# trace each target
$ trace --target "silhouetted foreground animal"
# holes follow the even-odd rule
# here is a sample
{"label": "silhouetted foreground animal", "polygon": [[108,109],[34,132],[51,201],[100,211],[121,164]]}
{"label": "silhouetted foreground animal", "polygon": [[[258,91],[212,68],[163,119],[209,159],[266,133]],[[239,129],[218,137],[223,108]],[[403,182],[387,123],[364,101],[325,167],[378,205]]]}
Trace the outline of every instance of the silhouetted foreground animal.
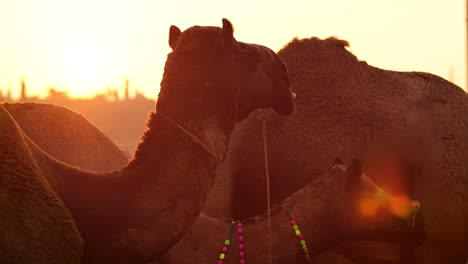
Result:
{"label": "silhouetted foreground animal", "polygon": [[180,239],[199,214],[208,191],[214,182],[216,165],[224,158],[230,134],[235,124],[252,111],[261,107],[270,107],[282,114],[291,114],[294,110],[286,68],[277,55],[267,48],[238,42],[234,39],[232,24],[224,19],[222,28],[193,26],[182,33],[175,25],[170,28],[169,43],[173,50],[168,56],[155,113],[150,114],[147,129],[132,161],[120,171],[101,173],[84,171],[55,160],[44,152],[24,134],[9,113],[0,105],[0,170],[2,205],[4,216],[0,217],[0,258],[10,263],[78,263],[83,250],[80,235],[84,242],[84,263],[142,263],[159,255]]}
{"label": "silhouetted foreground animal", "polygon": [[[359,60],[345,48],[348,43],[334,38],[323,40],[311,38],[292,41],[278,53],[287,65],[292,87],[297,94],[296,113],[293,118],[282,118],[271,115],[267,116],[272,202],[277,204],[307,184],[310,180],[320,176],[334,158],[339,156],[347,160],[354,156],[363,157],[363,162],[379,186],[395,193],[400,193],[421,201],[421,213],[425,220],[426,242],[416,252],[418,263],[465,263],[468,255],[468,96],[462,89],[434,75],[418,72],[400,72],[381,70]],[[239,218],[249,217],[264,212],[266,205],[261,120],[256,113],[238,126],[233,133],[231,147],[224,163],[220,165],[215,185],[210,194],[203,212],[209,215]],[[398,164],[407,164],[420,172],[413,177],[398,176],[398,170],[384,170],[382,165],[392,160]]]}
{"label": "silhouetted foreground animal", "polygon": [[[401,241],[411,232],[413,228],[408,220],[399,218],[387,212],[389,206],[376,217],[367,217],[359,214],[359,204],[362,199],[375,199],[379,202],[385,202],[395,198],[386,193],[368,178],[362,171],[360,161],[354,159],[350,167],[346,167],[338,162],[320,177],[310,182],[304,187],[283,201],[280,206],[274,207],[272,215],[272,227],[273,263],[306,263],[307,258],[299,240],[304,239],[307,249],[316,262],[330,260],[331,254],[327,250],[336,249],[342,241],[373,240]],[[159,263],[208,263],[216,261],[220,253],[224,241],[228,235],[231,220],[212,217],[201,214],[195,223],[184,238],[165,255],[158,259]],[[268,231],[266,214],[239,220],[243,225],[242,235],[245,239],[245,257],[248,263],[268,263]],[[238,245],[236,235],[232,235],[232,240],[234,244],[229,247],[224,263],[239,263]],[[416,240],[421,241],[421,230],[413,232]],[[298,225],[291,227],[291,219]],[[299,235],[295,234],[294,227],[300,231]],[[338,255],[334,254],[334,261],[338,259]],[[340,259],[346,259],[343,255]]]}
{"label": "silhouetted foreground animal", "polygon": [[58,160],[85,170],[100,171],[107,171],[120,169],[126,165],[128,161],[124,154],[110,139],[83,116],[67,108],[50,104],[32,103],[2,103],[1,105],[5,108],[29,138],[48,154]]}

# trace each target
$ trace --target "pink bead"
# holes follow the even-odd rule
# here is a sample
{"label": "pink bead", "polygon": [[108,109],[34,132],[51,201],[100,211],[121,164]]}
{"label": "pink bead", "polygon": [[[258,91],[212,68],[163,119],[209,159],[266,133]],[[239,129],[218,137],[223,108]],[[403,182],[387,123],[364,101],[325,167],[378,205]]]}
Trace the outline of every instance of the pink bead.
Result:
{"label": "pink bead", "polygon": [[225,245],[222,249],[222,252],[227,252],[228,251],[228,247],[226,246]]}
{"label": "pink bead", "polygon": [[223,264],[223,261],[222,260],[218,260],[217,263],[218,264]]}
{"label": "pink bead", "polygon": [[245,248],[244,244],[239,244],[239,250],[243,250]]}
{"label": "pink bead", "polygon": [[238,227],[242,227],[242,223],[240,221],[237,225]]}
{"label": "pink bead", "polygon": [[245,252],[244,251],[241,251],[240,250],[239,255],[241,258],[245,257]]}
{"label": "pink bead", "polygon": [[240,264],[245,264],[247,262],[243,259],[240,259]]}
{"label": "pink bead", "polygon": [[298,236],[299,241],[300,240],[304,240],[304,236],[302,234]]}
{"label": "pink bead", "polygon": [[243,233],[243,229],[242,228],[238,228],[237,231],[238,234],[242,234]]}
{"label": "pink bead", "polygon": [[291,226],[292,225],[296,225],[297,224],[296,220],[292,219],[290,221]]}
{"label": "pink bead", "polygon": [[239,241],[242,242],[244,241],[244,237],[241,235],[239,235],[238,238]]}

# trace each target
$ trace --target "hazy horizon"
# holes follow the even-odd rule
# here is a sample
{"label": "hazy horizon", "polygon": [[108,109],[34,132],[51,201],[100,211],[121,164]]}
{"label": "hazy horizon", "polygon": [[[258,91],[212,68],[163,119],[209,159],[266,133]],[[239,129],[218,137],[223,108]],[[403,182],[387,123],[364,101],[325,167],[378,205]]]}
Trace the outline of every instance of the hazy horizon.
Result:
{"label": "hazy horizon", "polygon": [[166,56],[170,50],[167,43],[169,25],[175,24],[183,30],[192,25],[207,25],[220,26],[222,17],[230,18],[235,28],[235,36],[238,40],[266,45],[277,51],[295,37],[303,38],[315,36],[322,38],[334,36],[350,41],[350,49],[359,59],[379,68],[402,71],[426,71],[440,76],[466,88],[466,66],[465,1],[415,0],[410,1],[334,0],[325,2],[293,0],[289,1],[252,1],[242,0],[228,3],[214,0],[155,2],[147,0],[123,1],[96,0],[68,1],[64,0],[5,0],[0,2],[0,91],[5,93],[8,88],[13,88],[13,97],[18,98],[20,82],[23,77],[28,85],[28,95],[43,95],[49,87],[67,91],[72,97],[89,97],[110,87],[119,89],[119,94],[123,94],[124,80],[130,79],[132,93],[137,89],[147,97],[156,98]]}

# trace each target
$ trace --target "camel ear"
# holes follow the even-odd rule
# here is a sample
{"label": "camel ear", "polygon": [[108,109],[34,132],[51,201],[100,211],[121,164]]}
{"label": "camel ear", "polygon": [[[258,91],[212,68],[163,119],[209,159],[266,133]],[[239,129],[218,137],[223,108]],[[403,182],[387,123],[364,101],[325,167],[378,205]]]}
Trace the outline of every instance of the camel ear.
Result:
{"label": "camel ear", "polygon": [[357,158],[353,158],[351,165],[348,167],[347,171],[347,175],[346,188],[351,197],[353,201],[359,197],[360,189],[360,182],[362,171],[362,167],[361,163]]}
{"label": "camel ear", "polygon": [[236,42],[233,35],[234,30],[232,25],[230,21],[225,18],[223,18],[222,21],[223,26],[222,29],[222,36],[225,46],[230,48],[233,47],[237,47]]}
{"label": "camel ear", "polygon": [[169,45],[172,49],[173,50],[176,48],[179,38],[181,34],[181,30],[176,26],[172,25],[170,28],[169,33]]}

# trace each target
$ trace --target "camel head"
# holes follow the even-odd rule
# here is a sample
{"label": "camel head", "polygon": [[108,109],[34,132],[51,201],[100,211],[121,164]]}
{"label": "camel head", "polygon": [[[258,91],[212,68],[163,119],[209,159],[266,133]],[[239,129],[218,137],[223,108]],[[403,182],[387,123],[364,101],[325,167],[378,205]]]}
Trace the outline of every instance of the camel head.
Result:
{"label": "camel head", "polygon": [[259,106],[263,108],[271,107],[278,113],[284,115],[291,115],[294,111],[294,106],[293,101],[296,95],[291,91],[289,77],[286,65],[275,52],[268,48],[261,45],[238,42],[242,59],[248,67],[242,68],[243,83],[241,87],[240,95],[241,99],[239,107],[239,119],[242,120],[248,117],[249,113]]}
{"label": "camel head", "polygon": [[[343,240],[376,240],[398,242],[408,242],[408,240],[421,242],[423,238],[422,221],[412,208],[410,200],[391,196],[379,187],[362,172],[362,167],[359,160],[353,159],[352,163],[347,169],[337,160],[330,170],[331,175],[341,174],[341,178],[336,190],[338,198],[333,206],[334,217],[337,230]],[[417,217],[414,220],[415,225],[413,227],[413,217]]]}
{"label": "camel head", "polygon": [[164,105],[166,100],[170,102],[172,110],[179,105],[186,109],[193,108],[191,115],[197,115],[209,118],[213,116],[218,119],[222,118],[226,121],[238,122],[245,118],[255,109],[272,107],[276,112],[285,115],[294,113],[293,94],[290,89],[287,69],[279,57],[271,50],[262,46],[238,42],[233,35],[233,25],[226,19],[222,19],[222,28],[206,26],[193,26],[182,32],[177,26],[170,26],[169,43],[172,50],[167,59],[157,105]]}

